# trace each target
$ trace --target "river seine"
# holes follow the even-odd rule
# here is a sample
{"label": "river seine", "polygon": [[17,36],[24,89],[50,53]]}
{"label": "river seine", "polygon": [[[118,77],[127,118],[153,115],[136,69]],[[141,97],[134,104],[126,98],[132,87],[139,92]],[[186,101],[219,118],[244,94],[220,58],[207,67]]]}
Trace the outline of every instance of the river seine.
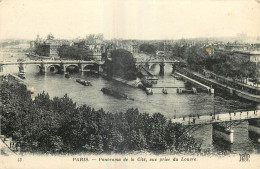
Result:
{"label": "river seine", "polygon": [[[79,105],[85,104],[97,109],[103,108],[105,111],[114,112],[123,112],[129,108],[138,108],[140,112],[146,112],[150,114],[157,112],[159,112],[167,118],[179,117],[199,114],[200,115],[209,114],[215,112],[215,114],[244,109],[254,109],[259,106],[249,102],[240,101],[222,94],[215,93],[215,95],[210,95],[206,93],[199,93],[195,95],[191,94],[184,94],[180,95],[176,93],[176,88],[168,89],[168,94],[166,95],[162,93],[162,89],[153,89],[154,95],[146,95],[146,93],[140,89],[131,87],[117,82],[105,80],[101,77],[97,77],[84,73],[76,73],[70,74],[71,78],[68,79],[64,77],[64,74],[58,74],[55,69],[53,72],[48,71],[48,72],[44,74],[39,73],[39,68],[35,65],[27,65],[26,67],[25,82],[28,87],[33,87],[35,90],[35,95],[44,91],[49,93],[50,97],[59,96],[57,97],[62,97],[67,93],[70,98]],[[197,130],[192,134],[203,142],[203,147],[211,149],[215,151],[225,150],[232,153],[249,152],[260,153],[260,144],[250,139],[247,127],[248,127],[247,121],[234,125],[234,144],[223,144],[212,137],[212,125],[206,125]],[[165,86],[184,87],[185,83],[170,76],[172,70],[171,65],[165,65],[165,76],[159,76],[159,64],[151,67],[151,72],[160,77],[156,86]],[[100,89],[104,87],[109,87],[124,93],[135,100],[120,100],[102,93]],[[1,51],[0,56],[1,59],[11,59],[26,58],[23,52],[16,52],[10,53]],[[93,86],[83,86],[76,82],[76,78],[79,78],[91,81]],[[18,74],[18,66],[6,66],[6,72],[9,73]]]}

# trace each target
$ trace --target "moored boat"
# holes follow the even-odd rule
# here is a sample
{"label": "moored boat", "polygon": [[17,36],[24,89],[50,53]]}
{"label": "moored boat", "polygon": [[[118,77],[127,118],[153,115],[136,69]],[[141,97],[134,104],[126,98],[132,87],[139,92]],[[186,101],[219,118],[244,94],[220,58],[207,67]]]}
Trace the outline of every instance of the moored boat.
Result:
{"label": "moored boat", "polygon": [[144,78],[143,79],[142,77],[141,82],[145,87],[152,87],[152,83],[148,80]]}
{"label": "moored boat", "polygon": [[69,72],[66,72],[65,74],[65,78],[70,78]]}
{"label": "moored boat", "polygon": [[152,88],[146,88],[146,94],[148,95],[152,95],[153,93]]}
{"label": "moored boat", "polygon": [[25,73],[24,72],[20,72],[18,75],[18,77],[22,78],[20,79],[25,79],[25,75],[24,77]]}
{"label": "moored boat", "polygon": [[163,94],[168,94],[168,92],[166,88],[163,88],[162,91]]}
{"label": "moored boat", "polygon": [[[128,99],[127,95],[124,94],[116,91],[112,89],[108,88],[102,88],[101,91],[105,94],[112,96],[119,99]],[[133,100],[132,98],[131,100]]]}
{"label": "moored boat", "polygon": [[77,82],[85,86],[92,86],[91,82],[90,81],[86,81],[81,79],[76,79],[76,83]]}

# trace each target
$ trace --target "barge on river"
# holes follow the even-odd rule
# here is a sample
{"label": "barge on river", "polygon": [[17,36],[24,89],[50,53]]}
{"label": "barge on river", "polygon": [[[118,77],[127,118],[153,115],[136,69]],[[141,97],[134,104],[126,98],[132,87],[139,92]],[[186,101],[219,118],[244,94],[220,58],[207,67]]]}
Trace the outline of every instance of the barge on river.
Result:
{"label": "barge on river", "polygon": [[18,77],[22,78],[20,79],[25,79],[25,75],[24,77],[25,73],[24,72],[20,72],[18,75]]}
{"label": "barge on river", "polygon": [[112,96],[118,99],[128,99],[127,95],[124,94],[116,91],[112,89],[108,88],[102,88],[101,91],[105,94]]}
{"label": "barge on river", "polygon": [[76,83],[77,82],[85,86],[92,86],[91,82],[90,81],[86,81],[81,79],[76,79]]}

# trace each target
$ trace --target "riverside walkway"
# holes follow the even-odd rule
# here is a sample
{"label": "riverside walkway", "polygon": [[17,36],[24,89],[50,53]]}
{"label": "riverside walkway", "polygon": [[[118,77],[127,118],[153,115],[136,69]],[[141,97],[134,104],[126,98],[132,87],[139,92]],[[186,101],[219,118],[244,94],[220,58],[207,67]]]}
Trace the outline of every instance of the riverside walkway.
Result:
{"label": "riverside walkway", "polygon": [[173,119],[170,120],[175,123],[180,123],[184,125],[194,125],[209,124],[218,123],[235,121],[239,121],[253,119],[260,119],[260,110],[256,110],[254,111],[247,111],[233,112],[221,114],[215,114],[199,116],[195,115],[194,117],[185,117]]}
{"label": "riverside walkway", "polygon": [[224,91],[228,93],[239,97],[247,100],[255,102],[260,103],[260,95],[254,94],[249,92],[245,89],[241,90],[229,85],[229,84],[224,82],[223,80],[221,81],[219,81],[219,79],[205,77],[205,76],[196,72],[190,71],[183,71],[182,74],[184,74],[187,76],[189,76],[189,78],[197,80],[203,83],[209,85],[211,85],[215,88],[213,89],[218,89],[222,91]]}
{"label": "riverside walkway", "polygon": [[221,82],[227,83],[232,86],[234,86],[234,88],[236,88],[240,90],[245,90],[254,91],[254,93],[260,93],[260,88],[256,86],[251,85],[239,82],[240,81],[235,81],[230,78],[224,77],[216,74],[212,72],[207,70],[207,74],[208,72],[212,78],[218,81],[223,81]]}

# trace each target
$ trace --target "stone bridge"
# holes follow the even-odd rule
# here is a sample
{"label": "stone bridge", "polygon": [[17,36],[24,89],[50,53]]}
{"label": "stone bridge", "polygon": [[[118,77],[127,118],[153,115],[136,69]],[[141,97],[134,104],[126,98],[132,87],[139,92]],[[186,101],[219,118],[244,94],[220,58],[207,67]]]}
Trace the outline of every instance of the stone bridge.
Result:
{"label": "stone bridge", "polygon": [[163,75],[164,73],[164,68],[165,64],[171,64],[172,66],[173,71],[172,69],[173,73],[174,72],[176,68],[176,63],[179,63],[179,61],[175,60],[149,60],[145,61],[136,61],[136,65],[137,67],[141,67],[145,66],[146,68],[150,69],[152,65],[157,64],[159,64],[160,68],[160,74]]}
{"label": "stone bridge", "polygon": [[73,60],[44,60],[40,61],[36,60],[24,60],[22,61],[4,61],[0,62],[0,67],[2,70],[2,72],[6,72],[4,70],[5,66],[12,65],[17,65],[19,68],[19,72],[25,72],[26,65],[37,65],[40,69],[41,72],[45,72],[51,67],[55,67],[60,71],[66,72],[67,68],[73,66],[71,67],[76,67],[78,70],[84,72],[82,71],[91,70],[96,68],[99,70],[102,63],[97,61],[91,60],[92,61]]}

